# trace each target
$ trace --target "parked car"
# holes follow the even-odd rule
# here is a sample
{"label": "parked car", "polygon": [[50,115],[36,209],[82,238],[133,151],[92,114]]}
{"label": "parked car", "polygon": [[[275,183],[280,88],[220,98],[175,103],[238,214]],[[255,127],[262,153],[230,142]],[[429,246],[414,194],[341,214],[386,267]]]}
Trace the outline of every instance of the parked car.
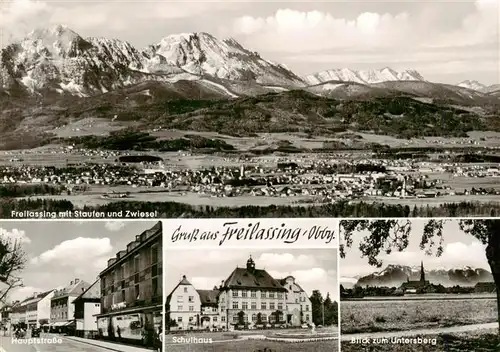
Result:
{"label": "parked car", "polygon": [[40,337],[41,329],[37,328],[33,328],[31,332],[31,336],[32,338],[36,338]]}

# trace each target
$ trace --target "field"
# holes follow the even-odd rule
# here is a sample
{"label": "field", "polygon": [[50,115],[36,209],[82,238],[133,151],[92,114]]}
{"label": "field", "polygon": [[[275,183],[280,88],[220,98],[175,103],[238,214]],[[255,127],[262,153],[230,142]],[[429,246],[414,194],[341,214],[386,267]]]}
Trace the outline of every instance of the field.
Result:
{"label": "field", "polygon": [[[342,342],[341,349],[344,352],[370,351],[385,352],[390,352],[394,351],[401,352],[460,352],[464,351],[485,352],[495,352],[500,350],[500,341],[499,336],[494,334],[490,331],[486,332],[465,333],[455,334],[444,334],[436,336],[421,336],[423,338],[435,338],[436,344],[419,344],[421,345],[409,344],[381,343],[368,346],[360,344],[354,344],[350,342]],[[419,336],[414,336],[410,338],[418,338]]]}
{"label": "field", "polygon": [[400,300],[354,301],[343,301],[341,312],[341,329],[344,334],[385,331],[410,330],[420,328],[426,328],[485,323],[497,322],[496,298],[486,299],[470,299],[456,300]]}

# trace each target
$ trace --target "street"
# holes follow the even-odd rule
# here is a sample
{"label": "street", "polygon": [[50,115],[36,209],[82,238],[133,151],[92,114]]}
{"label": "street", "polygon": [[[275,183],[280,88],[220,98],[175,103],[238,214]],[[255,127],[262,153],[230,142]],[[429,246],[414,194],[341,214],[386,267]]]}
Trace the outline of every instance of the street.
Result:
{"label": "street", "polygon": [[[5,336],[0,336],[0,352],[110,352],[109,349],[99,347],[80,342],[67,339],[63,337],[61,344],[35,344],[31,345],[25,344],[19,344],[13,343],[11,337]],[[54,337],[59,338],[59,336],[57,335],[42,334],[41,338],[49,338]]]}

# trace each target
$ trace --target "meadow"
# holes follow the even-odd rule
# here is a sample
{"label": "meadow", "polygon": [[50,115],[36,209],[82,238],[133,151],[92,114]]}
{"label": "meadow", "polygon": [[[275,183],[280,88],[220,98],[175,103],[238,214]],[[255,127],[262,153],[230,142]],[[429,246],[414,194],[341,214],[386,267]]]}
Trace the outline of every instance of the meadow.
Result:
{"label": "meadow", "polygon": [[[341,347],[342,352],[374,351],[381,352],[390,352],[394,351],[401,352],[460,352],[464,351],[487,352],[495,352],[500,350],[500,337],[490,332],[475,332],[473,333],[445,334],[441,334],[437,336],[421,336],[423,338],[436,338],[436,344],[423,344],[419,345],[411,344],[395,344],[391,343],[375,344],[369,346],[365,346],[361,344],[354,344],[350,342],[342,342]],[[418,336],[414,336],[410,338],[417,338]]]}
{"label": "meadow", "polygon": [[341,305],[341,330],[343,334],[364,333],[373,332],[407,330],[422,328],[444,327],[458,325],[489,323],[497,321],[496,298],[475,299],[470,298],[447,300],[400,300],[394,299],[390,300],[350,301],[343,301]]}

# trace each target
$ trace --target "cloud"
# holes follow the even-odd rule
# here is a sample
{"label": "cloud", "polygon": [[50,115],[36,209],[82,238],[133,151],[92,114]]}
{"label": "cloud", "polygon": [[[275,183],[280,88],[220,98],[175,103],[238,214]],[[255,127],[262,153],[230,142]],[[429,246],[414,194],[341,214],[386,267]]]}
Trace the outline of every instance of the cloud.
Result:
{"label": "cloud", "polygon": [[3,238],[7,238],[13,241],[17,241],[22,244],[27,244],[31,243],[31,239],[27,237],[25,231],[17,229],[8,230],[3,228],[0,228],[0,237]]}
{"label": "cloud", "polygon": [[288,253],[262,253],[259,257],[255,259],[259,267],[270,267],[274,268],[293,267],[305,267],[309,268],[315,265],[315,260],[312,256],[302,255],[295,255]]}
{"label": "cloud", "polygon": [[12,302],[17,300],[21,301],[32,295],[36,292],[42,292],[46,291],[42,289],[37,287],[29,286],[25,286],[23,287],[17,288],[8,293],[8,300]]}
{"label": "cloud", "polygon": [[121,221],[107,221],[105,224],[105,228],[109,231],[114,232],[119,231],[125,226],[125,222]]}
{"label": "cloud", "polygon": [[317,267],[303,270],[282,271],[268,270],[269,274],[273,277],[278,279],[287,277],[288,276],[293,276],[298,284],[305,290],[308,295],[311,295],[313,290],[319,290],[324,296],[328,292],[334,298],[336,298],[338,294],[338,283],[336,271],[332,270],[327,270]]}
{"label": "cloud", "polygon": [[99,270],[104,268],[108,258],[113,249],[109,238],[89,238],[80,237],[62,242],[51,249],[44,252],[38,256],[31,259],[30,263],[33,265],[53,265],[59,267],[68,267],[73,269],[75,273],[80,274],[88,273],[89,266]]}
{"label": "cloud", "polygon": [[[499,19],[498,13],[499,9],[498,0],[476,0],[474,8],[451,28],[443,26],[442,20],[453,3],[443,4],[434,8],[440,15],[422,9],[418,12],[401,12],[396,14],[372,12],[360,12],[352,18],[348,18],[321,11],[301,11],[284,8],[278,10],[272,15],[266,17],[242,16],[234,20],[231,28],[226,30],[241,36],[245,44],[254,48],[283,53],[304,53],[314,51],[329,52],[334,56],[332,49],[344,49],[365,50],[378,49],[382,53],[389,48],[395,49],[409,48],[412,54],[418,53],[421,48],[437,48],[445,46],[462,46],[498,43]],[[391,58],[390,52],[384,58]],[[498,50],[498,45],[492,49]]]}

